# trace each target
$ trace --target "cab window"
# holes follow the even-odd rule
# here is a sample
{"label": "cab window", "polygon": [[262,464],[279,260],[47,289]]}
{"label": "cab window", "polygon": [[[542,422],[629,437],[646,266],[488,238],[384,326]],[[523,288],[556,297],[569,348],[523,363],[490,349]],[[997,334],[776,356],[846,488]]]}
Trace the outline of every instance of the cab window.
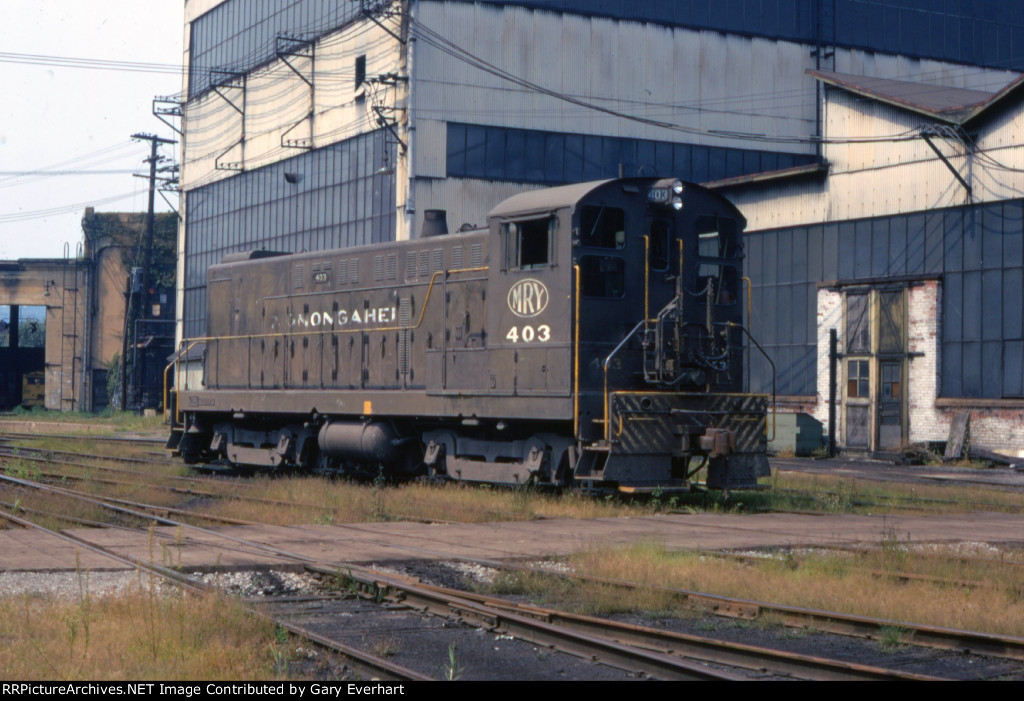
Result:
{"label": "cab window", "polygon": [[506,260],[508,269],[532,269],[542,267],[553,262],[553,250],[554,236],[558,220],[552,216],[544,218],[510,222],[503,225],[506,244]]}
{"label": "cab window", "polygon": [[705,216],[696,218],[695,227],[699,242],[698,254],[702,257],[725,258],[734,258],[738,256],[739,252],[737,229],[737,222],[731,219]]}
{"label": "cab window", "polygon": [[649,243],[649,264],[651,269],[657,271],[664,271],[668,269],[669,264],[671,240],[671,222],[664,219],[655,219],[651,221]]}
{"label": "cab window", "polygon": [[625,245],[624,209],[613,207],[587,205],[580,208],[580,239],[584,246],[615,249],[622,249]]}
{"label": "cab window", "polygon": [[625,264],[622,258],[611,256],[582,256],[580,260],[581,286],[581,291],[584,296],[611,299],[620,299],[624,297],[625,289]]}

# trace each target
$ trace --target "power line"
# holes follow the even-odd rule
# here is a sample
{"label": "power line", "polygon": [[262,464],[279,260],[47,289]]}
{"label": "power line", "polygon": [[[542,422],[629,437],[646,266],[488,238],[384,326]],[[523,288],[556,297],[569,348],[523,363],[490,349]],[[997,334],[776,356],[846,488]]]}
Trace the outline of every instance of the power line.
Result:
{"label": "power line", "polygon": [[47,177],[54,176],[94,175],[129,174],[136,172],[134,169],[117,169],[113,170],[38,170],[16,171],[0,171],[0,175],[20,177],[29,176],[43,176]]}
{"label": "power line", "polygon": [[705,137],[776,143],[799,143],[810,144],[833,143],[879,143],[910,140],[920,138],[916,129],[881,137],[853,137],[837,140],[819,137],[787,136],[773,136],[761,133],[704,129],[627,113],[598,104],[589,99],[584,99],[551,89],[515,75],[477,56],[436,32],[430,29],[414,18],[409,19],[420,41],[452,57],[484,72],[534,92],[601,113],[654,127]]}
{"label": "power line", "polygon": [[108,204],[137,196],[137,191],[131,192],[100,199],[96,199],[79,203],[64,205],[48,209],[22,212],[0,215],[0,224],[19,222],[71,213],[89,207]]}

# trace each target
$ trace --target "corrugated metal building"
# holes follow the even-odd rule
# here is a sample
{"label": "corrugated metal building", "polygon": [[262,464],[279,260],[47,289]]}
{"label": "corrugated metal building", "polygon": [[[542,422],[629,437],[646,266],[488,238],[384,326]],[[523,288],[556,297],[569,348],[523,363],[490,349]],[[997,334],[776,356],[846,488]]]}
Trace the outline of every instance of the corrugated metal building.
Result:
{"label": "corrugated metal building", "polygon": [[[184,88],[182,175],[185,219],[180,250],[179,335],[198,337],[205,327],[205,268],[229,252],[255,248],[303,251],[415,237],[426,210],[446,210],[451,228],[480,222],[498,201],[528,188],[618,175],[670,175],[705,183],[747,177],[760,182],[765,173],[804,173],[777,189],[761,184],[731,188],[761,234],[751,238],[751,269],[765,309],[797,309],[793,314],[755,319],[777,356],[782,392],[819,411],[818,283],[878,276],[934,275],[934,261],[917,266],[920,250],[907,243],[903,263],[893,263],[863,236],[887,217],[887,245],[899,256],[902,226],[908,243],[915,236],[909,218],[936,206],[958,209],[964,222],[983,191],[987,202],[1013,196],[1000,179],[975,172],[974,200],[967,200],[946,166],[914,130],[920,120],[891,100],[879,100],[880,84],[847,85],[871,79],[937,86],[964,100],[983,100],[1024,68],[1024,6],[1014,0],[935,5],[915,0],[523,0],[513,2],[449,0],[186,0],[187,76]],[[969,397],[976,382],[962,361],[976,351],[993,355],[995,346],[943,335],[942,397]],[[979,168],[938,130],[932,140],[955,168]],[[971,302],[976,269],[969,260],[956,270],[964,299]],[[875,401],[864,419],[868,447],[879,447]],[[979,396],[1015,379],[1012,371],[980,380]],[[869,368],[869,392],[880,391],[878,359]],[[832,242],[845,247],[831,269],[825,252]],[[901,440],[917,438],[908,418],[900,427]],[[822,134],[843,134],[842,143],[822,143]],[[1003,356],[1018,348],[1000,339]],[[763,371],[755,367],[751,382],[762,383]],[[934,435],[940,432],[945,415],[935,417]],[[996,137],[1015,143],[1011,128]],[[906,142],[880,139],[910,133]]]}
{"label": "corrugated metal building", "polygon": [[[757,310],[750,321],[753,333],[769,350],[779,368],[778,389],[790,405],[827,420],[829,391],[828,331],[835,328],[839,343],[837,440],[843,448],[891,451],[911,442],[945,441],[955,413],[969,411],[973,441],[990,448],[1024,450],[1024,266],[1022,259],[1022,218],[1024,214],[1024,78],[987,92],[826,72],[810,73],[825,85],[823,157],[828,169],[809,176],[742,178],[719,184],[749,217],[747,252]],[[762,389],[770,387],[770,369],[755,363],[751,382]]]}

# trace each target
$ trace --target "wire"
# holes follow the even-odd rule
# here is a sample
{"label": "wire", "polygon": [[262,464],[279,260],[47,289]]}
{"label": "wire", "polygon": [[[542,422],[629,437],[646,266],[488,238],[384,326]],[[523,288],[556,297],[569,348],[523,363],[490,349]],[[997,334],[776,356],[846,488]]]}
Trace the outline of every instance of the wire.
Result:
{"label": "wire", "polygon": [[[125,157],[126,153],[122,153],[130,149],[134,149],[134,145],[127,141],[116,144],[88,153],[36,169],[42,173],[63,169],[70,170],[104,164]],[[10,184],[23,184],[25,176],[8,175],[0,178],[0,188],[5,187],[12,181],[19,181]]]}
{"label": "wire", "polygon": [[590,99],[581,99],[537,84],[510,73],[475,55],[430,29],[414,18],[410,18],[410,22],[420,41],[440,51],[477,69],[524,88],[529,91],[540,93],[568,103],[623,119],[670,130],[707,137],[776,143],[830,144],[841,143],[880,143],[913,140],[921,137],[915,129],[887,136],[875,137],[850,137],[842,139],[827,139],[822,137],[784,136],[774,136],[758,133],[735,131],[702,129],[631,114],[597,104]]}
{"label": "wire", "polygon": [[120,169],[116,170],[40,170],[18,171],[0,171],[0,175],[21,177],[28,176],[47,176],[94,175],[129,174],[137,172],[137,169]]}
{"label": "wire", "polygon": [[72,213],[84,208],[108,204],[138,196],[137,191],[80,203],[64,205],[48,209],[14,213],[0,215],[0,224],[25,221]]}

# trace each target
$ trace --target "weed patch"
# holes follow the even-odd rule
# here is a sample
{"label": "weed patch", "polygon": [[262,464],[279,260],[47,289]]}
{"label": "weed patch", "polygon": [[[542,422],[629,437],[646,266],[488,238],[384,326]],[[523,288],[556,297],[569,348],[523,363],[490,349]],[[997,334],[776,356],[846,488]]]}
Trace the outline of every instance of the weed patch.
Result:
{"label": "weed patch", "polygon": [[288,667],[281,646],[276,644],[272,625],[251,617],[234,602],[215,594],[192,596],[157,591],[152,582],[144,582],[137,592],[115,597],[95,597],[88,592],[88,576],[82,575],[78,600],[72,602],[34,597],[14,597],[0,600],[0,667],[8,679],[123,680],[152,679],[184,680],[205,679],[215,680],[284,678]]}

